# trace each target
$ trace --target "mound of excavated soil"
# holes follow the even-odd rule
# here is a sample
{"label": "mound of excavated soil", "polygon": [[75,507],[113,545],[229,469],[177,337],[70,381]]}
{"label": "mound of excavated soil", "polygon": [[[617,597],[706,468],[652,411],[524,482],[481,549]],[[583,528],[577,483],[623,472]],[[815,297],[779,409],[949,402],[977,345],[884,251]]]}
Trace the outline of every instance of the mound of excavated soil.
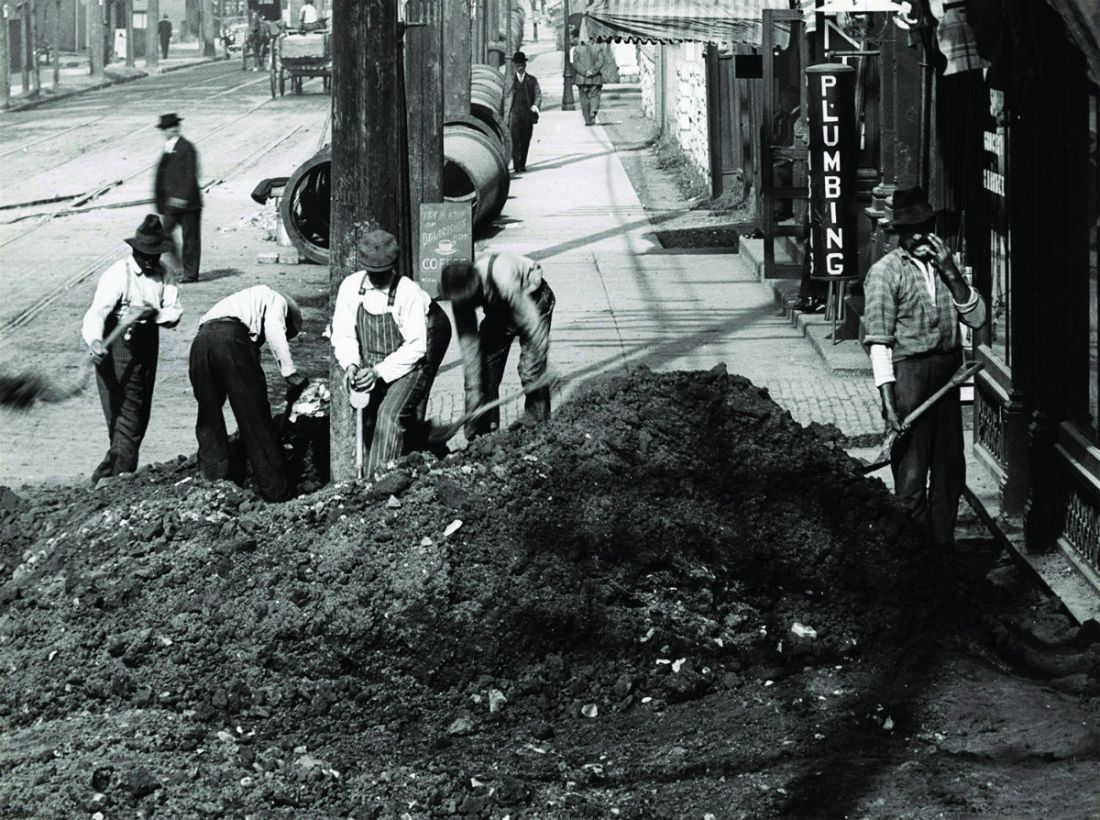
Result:
{"label": "mound of excavated soil", "polygon": [[606,816],[680,816],[696,809],[759,816],[779,811],[790,797],[782,787],[841,724],[882,732],[875,687],[886,680],[934,601],[925,549],[878,482],[868,481],[825,431],[802,429],[759,388],[725,372],[654,374],[644,371],[595,382],[543,428],[503,431],[441,461],[415,454],[375,486],[334,484],[281,505],[267,505],[234,484],[202,482],[190,462],[152,466],[92,490],[68,488],[0,494],[5,584],[0,589],[0,649],[5,669],[0,708],[7,738],[0,751],[0,814],[7,816],[412,816]]}

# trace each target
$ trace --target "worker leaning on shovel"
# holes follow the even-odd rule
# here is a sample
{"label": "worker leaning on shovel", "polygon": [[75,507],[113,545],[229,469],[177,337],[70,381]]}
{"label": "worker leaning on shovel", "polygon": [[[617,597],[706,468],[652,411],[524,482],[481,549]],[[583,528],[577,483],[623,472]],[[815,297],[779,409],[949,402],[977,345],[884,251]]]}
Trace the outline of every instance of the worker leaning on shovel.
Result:
{"label": "worker leaning on shovel", "polygon": [[875,383],[880,392],[887,433],[901,433],[890,454],[896,495],[912,516],[926,525],[936,546],[953,547],[958,504],[965,481],[964,441],[958,387],[950,391],[903,431],[901,419],[950,382],[963,361],[959,322],[978,329],[986,322],[986,306],[980,295],[963,279],[946,244],[934,233],[934,212],[920,187],[895,190],[892,226],[898,236],[898,247],[873,264],[865,279],[864,344],[869,351]]}
{"label": "worker leaning on shovel", "polygon": [[[442,308],[416,283],[400,274],[395,267],[400,250],[394,235],[379,229],[363,235],[357,247],[360,269],[345,278],[338,291],[332,321],[331,340],[337,362],[344,371],[354,405],[362,397],[361,437],[370,446],[362,476],[371,479],[388,463],[423,443],[416,439],[423,430],[423,414],[427,398],[451,336],[450,322]],[[360,464],[363,456],[361,444],[356,462]]]}
{"label": "worker leaning on shovel", "polygon": [[[443,269],[441,283],[441,297],[452,301],[456,327],[463,357],[467,414],[497,399],[511,345],[516,337],[520,338],[521,350],[518,366],[519,375],[526,392],[525,409],[531,419],[544,422],[550,415],[550,388],[546,383],[550,329],[556,297],[545,280],[539,263],[525,256],[506,253],[494,253],[479,257],[474,264],[452,263]],[[500,416],[499,408],[495,407],[466,424],[465,434],[468,439],[498,429]],[[475,315],[480,306],[485,314],[479,326]]]}
{"label": "worker leaning on shovel", "polygon": [[143,221],[134,236],[125,240],[132,249],[132,255],[114,263],[100,276],[92,302],[83,319],[82,334],[96,369],[97,385],[108,430],[110,445],[105,457],[92,473],[92,485],[102,478],[136,470],[139,449],[148,425],[159,353],[159,327],[175,327],[181,318],[182,308],[177,287],[166,283],[160,254],[172,250],[172,243],[157,216],[150,214]]}
{"label": "worker leaning on shovel", "polygon": [[276,501],[286,498],[289,488],[283,450],[271,413],[266,380],[260,361],[260,349],[266,341],[286,382],[286,401],[289,409],[305,389],[309,380],[298,372],[290,353],[289,340],[297,336],[302,326],[302,312],[294,300],[265,285],[258,285],[241,290],[222,299],[203,315],[189,354],[189,376],[198,406],[196,429],[199,466],[205,478],[212,480],[228,478],[230,473],[229,448],[223,410],[227,397],[233,411],[258,492],[265,500]]}

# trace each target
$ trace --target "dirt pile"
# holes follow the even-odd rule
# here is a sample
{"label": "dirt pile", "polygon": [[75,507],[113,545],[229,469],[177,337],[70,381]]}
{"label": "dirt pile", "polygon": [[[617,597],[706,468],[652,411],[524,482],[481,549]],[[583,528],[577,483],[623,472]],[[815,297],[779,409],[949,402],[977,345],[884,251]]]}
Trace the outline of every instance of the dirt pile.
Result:
{"label": "dirt pile", "polygon": [[[935,567],[880,483],[865,480],[828,430],[804,430],[752,383],[724,372],[655,374],[644,370],[595,382],[544,427],[506,431],[441,460],[415,454],[374,486],[333,484],[280,505],[267,505],[234,484],[202,482],[191,461],[151,466],[97,488],[0,493],[5,584],[0,588],[0,651],[6,668],[0,708],[7,738],[0,767],[0,812],[6,816],[396,816],[501,815],[519,810],[541,816],[680,814],[663,806],[688,771],[708,781],[810,755],[833,718],[877,732],[888,718],[865,687],[896,666],[935,603]],[[745,779],[743,809],[759,816],[782,807],[789,796]],[[705,739],[702,761],[684,762],[692,732]],[[609,742],[619,754],[589,754]]]}

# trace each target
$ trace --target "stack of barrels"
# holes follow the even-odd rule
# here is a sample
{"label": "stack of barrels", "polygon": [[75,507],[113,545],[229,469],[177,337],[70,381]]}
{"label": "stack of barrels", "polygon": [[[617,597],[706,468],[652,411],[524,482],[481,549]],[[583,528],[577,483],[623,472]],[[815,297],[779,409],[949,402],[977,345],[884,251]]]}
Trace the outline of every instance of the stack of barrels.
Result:
{"label": "stack of barrels", "polygon": [[[501,213],[509,193],[509,145],[508,132],[502,119],[505,84],[502,72],[488,65],[474,64],[471,76],[470,113],[447,120],[443,126],[444,158],[442,188],[444,201],[470,203],[475,229],[486,226]],[[319,264],[329,264],[329,242],[331,149],[326,147],[297,168],[288,180],[280,204],[280,215],[288,235],[304,257]]]}

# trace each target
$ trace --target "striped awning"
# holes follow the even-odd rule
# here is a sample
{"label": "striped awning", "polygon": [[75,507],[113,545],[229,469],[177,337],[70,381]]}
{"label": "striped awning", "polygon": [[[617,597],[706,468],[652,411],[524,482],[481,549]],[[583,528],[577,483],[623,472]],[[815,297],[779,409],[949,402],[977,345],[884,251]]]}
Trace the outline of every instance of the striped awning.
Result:
{"label": "striped awning", "polygon": [[581,34],[589,39],[607,41],[672,43],[689,41],[759,46],[762,41],[762,19],[764,9],[789,9],[789,0],[594,0],[585,10]]}

